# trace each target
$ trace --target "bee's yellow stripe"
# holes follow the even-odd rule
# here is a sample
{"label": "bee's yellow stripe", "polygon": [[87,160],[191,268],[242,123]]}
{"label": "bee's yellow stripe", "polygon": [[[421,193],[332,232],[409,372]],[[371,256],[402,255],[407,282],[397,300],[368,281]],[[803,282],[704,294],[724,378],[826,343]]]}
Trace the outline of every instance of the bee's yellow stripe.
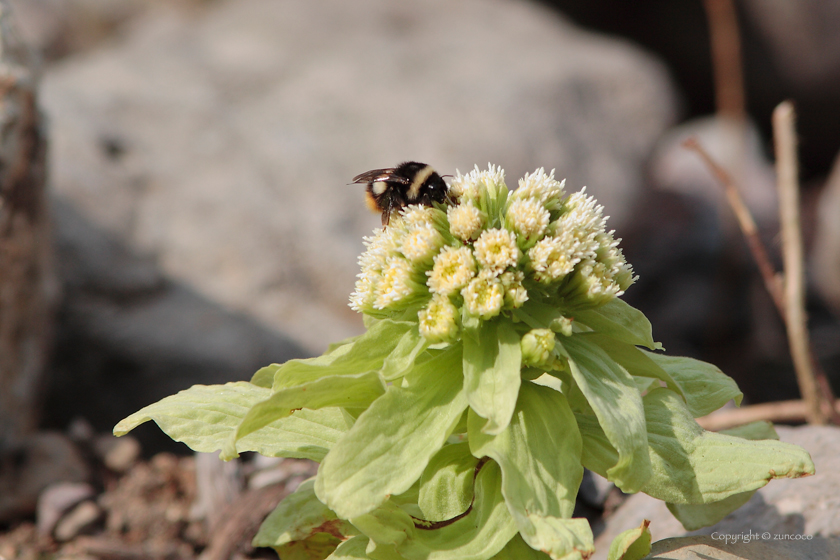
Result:
{"label": "bee's yellow stripe", "polygon": [[428,165],[426,167],[417,172],[406,194],[406,196],[409,202],[414,202],[419,196],[421,187],[434,171],[434,169]]}

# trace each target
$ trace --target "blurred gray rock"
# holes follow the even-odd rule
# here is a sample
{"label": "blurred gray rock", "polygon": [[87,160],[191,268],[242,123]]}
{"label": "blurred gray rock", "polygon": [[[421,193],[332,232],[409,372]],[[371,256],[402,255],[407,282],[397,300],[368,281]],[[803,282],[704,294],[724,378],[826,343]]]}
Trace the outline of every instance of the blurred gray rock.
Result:
{"label": "blurred gray rock", "polygon": [[0,455],[0,523],[6,522],[35,513],[39,494],[50,485],[59,482],[79,483],[88,481],[90,474],[89,468],[75,445],[64,435],[52,432],[38,432],[14,447],[6,447]]}
{"label": "blurred gray rock", "polygon": [[[164,277],[150,257],[134,253],[116,238],[87,221],[69,204],[58,198],[54,206],[58,271],[64,286],[64,301],[60,313],[54,361],[45,410],[48,422],[62,426],[82,414],[99,430],[109,431],[117,421],[142,407],[194,384],[212,384],[249,378],[259,368],[270,363],[305,356],[305,351],[288,339],[244,314],[230,311],[196,293],[193,289]],[[168,441],[158,430],[140,430],[135,433],[149,452]]]}
{"label": "blurred gray rock", "polygon": [[104,434],[97,437],[93,443],[93,449],[97,456],[107,468],[114,472],[122,474],[126,472],[136,463],[140,456],[141,451],[141,447],[137,439],[129,435],[118,438],[109,434]]}
{"label": "blurred gray rock", "polygon": [[[662,65],[626,43],[586,33],[537,5],[525,2],[468,0],[454,5],[442,0],[402,3],[374,0],[297,3],[260,0],[211,2],[201,14],[162,5],[133,20],[122,37],[100,48],[69,57],[47,69],[42,103],[52,118],[52,172],[55,191],[78,215],[135,255],[145,255],[153,270],[134,264],[104,281],[151,290],[165,278],[183,288],[154,305],[118,306],[79,297],[67,304],[73,324],[116,346],[120,337],[129,352],[159,357],[178,349],[173,340],[195,326],[172,306],[197,297],[242,314],[318,353],[329,343],[361,331],[361,319],[347,308],[364,236],[378,225],[378,218],[365,210],[360,187],[345,185],[356,173],[410,159],[430,162],[445,174],[493,162],[506,168],[511,187],[522,174],[539,166],[554,167],[572,191],[588,184],[618,228],[627,220],[642,184],[644,163],[655,140],[674,121],[674,94]],[[248,353],[248,344],[211,339],[212,334],[194,333],[196,342],[205,336],[206,363]],[[71,252],[86,252],[59,227],[60,242]],[[144,312],[152,328],[132,327]]]}
{"label": "blurred gray rock", "polygon": [[282,482],[286,484],[287,489],[291,492],[304,480],[317,474],[318,464],[310,460],[283,458],[273,458],[256,455],[253,466],[254,470],[248,478],[247,485],[249,489],[258,489]]}
{"label": "blurred gray rock", "polygon": [[683,142],[689,138],[695,138],[700,144],[734,179],[744,200],[759,225],[773,228],[778,222],[778,207],[774,167],[763,153],[763,141],[755,125],[750,122],[741,124],[719,117],[709,117],[686,122],[671,130],[661,138],[654,151],[651,163],[651,177],[654,188],[674,192],[700,200],[718,211],[724,224],[728,224],[727,232],[731,236],[742,236],[726,198],[724,188],[704,163],[697,153],[684,147]]}
{"label": "blurred gray rock", "polygon": [[92,486],[87,483],[60,482],[51,485],[42,492],[38,498],[37,507],[37,530],[42,535],[50,535],[63,515],[71,508],[77,505],[84,500],[88,500],[96,495]]}
{"label": "blurred gray rock", "polygon": [[699,155],[682,144],[692,137],[730,174],[757,224],[760,234],[773,259],[778,242],[778,203],[773,166],[765,154],[762,137],[752,121],[741,125],[725,119],[710,117],[691,120],[668,131],[657,144],[650,162],[651,190],[643,201],[645,212],[640,212],[631,232],[625,235],[625,251],[641,279],[626,295],[628,302],[642,310],[654,325],[654,334],[673,355],[687,355],[714,363],[735,379],[751,402],[796,398],[796,390],[784,328],[764,286],[723,187]]}
{"label": "blurred gray rock", "polygon": [[[613,538],[626,529],[639,526],[644,519],[651,520],[650,529],[654,541],[681,536],[708,536],[714,533],[735,535],[750,532],[792,535],[812,535],[827,538],[840,538],[840,481],[836,476],[837,466],[840,462],[840,429],[833,427],[806,426],[794,428],[776,427],[781,440],[800,445],[810,453],[816,468],[816,475],[808,478],[774,480],[755,494],[749,502],[713,526],[688,533],[666,508],[665,503],[640,493],[632,496],[607,520],[605,529],[596,540],[596,553],[592,560],[605,559]],[[837,542],[832,545],[837,549]]]}
{"label": "blurred gray rock", "polygon": [[197,4],[203,0],[7,0],[20,24],[22,38],[32,47],[43,54],[47,60],[55,59],[85,49],[89,49],[110,38],[135,17],[142,13],[148,8],[162,2],[177,3],[182,5]]}
{"label": "blurred gray rock", "polygon": [[747,17],[755,24],[775,56],[775,63],[790,85],[799,90],[829,86],[836,92],[840,86],[840,32],[840,3],[826,0],[800,0],[793,2],[782,0],[744,0],[743,4]]}
{"label": "blurred gray rock", "polygon": [[79,504],[75,507],[62,518],[57,525],[54,533],[56,540],[62,542],[71,540],[79,535],[93,530],[96,525],[103,517],[103,511],[95,502],[88,500]]}
{"label": "blurred gray rock", "polygon": [[785,541],[772,541],[752,540],[748,542],[729,543],[709,536],[696,536],[669,539],[653,543],[651,554],[642,560],[828,560],[840,557],[840,540],[815,537],[809,540]]}

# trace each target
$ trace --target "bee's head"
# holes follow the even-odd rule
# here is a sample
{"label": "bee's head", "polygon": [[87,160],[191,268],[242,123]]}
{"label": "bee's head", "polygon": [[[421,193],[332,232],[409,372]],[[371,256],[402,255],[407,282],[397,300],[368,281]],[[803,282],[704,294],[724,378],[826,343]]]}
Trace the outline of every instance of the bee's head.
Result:
{"label": "bee's head", "polygon": [[430,200],[435,202],[442,203],[449,201],[448,190],[449,190],[447,185],[441,176],[437,172],[432,172],[425,184]]}

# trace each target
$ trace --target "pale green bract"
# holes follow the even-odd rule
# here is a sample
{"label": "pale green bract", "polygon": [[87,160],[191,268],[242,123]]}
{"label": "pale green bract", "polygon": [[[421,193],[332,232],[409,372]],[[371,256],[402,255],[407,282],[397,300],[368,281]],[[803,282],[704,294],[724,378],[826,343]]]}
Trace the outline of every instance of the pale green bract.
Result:
{"label": "pale green bract", "polygon": [[[119,423],[114,431],[118,436],[149,420],[198,452],[220,451],[226,459],[248,450],[279,457],[306,458],[321,462],[317,477],[305,482],[266,519],[253,544],[273,548],[284,558],[393,560],[586,559],[593,553],[593,535],[586,520],[571,517],[584,467],[605,476],[626,492],[642,491],[663,501],[689,530],[714,523],[744,503],[759,488],[778,477],[796,478],[814,473],[813,463],[802,448],[777,441],[771,427],[762,423],[726,433],[705,432],[694,420],[742,397],[735,383],[711,364],[663,354],[644,315],[618,298],[635,280],[594,199],[581,192],[565,195],[562,184],[541,169],[521,179],[517,191],[508,190],[502,170],[492,166],[452,179],[452,206],[408,206],[368,240],[351,306],[365,315],[366,333],[331,346],[323,356],[267,366],[245,382],[193,387],[148,406]],[[641,559],[651,547],[647,525],[623,533],[610,549],[610,559]]]}

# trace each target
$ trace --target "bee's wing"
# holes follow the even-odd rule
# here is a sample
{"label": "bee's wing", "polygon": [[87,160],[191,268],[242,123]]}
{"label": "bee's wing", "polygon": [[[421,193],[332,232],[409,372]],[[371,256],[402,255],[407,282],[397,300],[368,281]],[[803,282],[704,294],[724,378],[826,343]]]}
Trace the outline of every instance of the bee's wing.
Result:
{"label": "bee's wing", "polygon": [[382,169],[377,169],[368,171],[358,175],[352,179],[352,183],[365,183],[379,181],[394,181],[407,184],[409,181],[402,177],[394,175],[395,168],[386,168]]}

